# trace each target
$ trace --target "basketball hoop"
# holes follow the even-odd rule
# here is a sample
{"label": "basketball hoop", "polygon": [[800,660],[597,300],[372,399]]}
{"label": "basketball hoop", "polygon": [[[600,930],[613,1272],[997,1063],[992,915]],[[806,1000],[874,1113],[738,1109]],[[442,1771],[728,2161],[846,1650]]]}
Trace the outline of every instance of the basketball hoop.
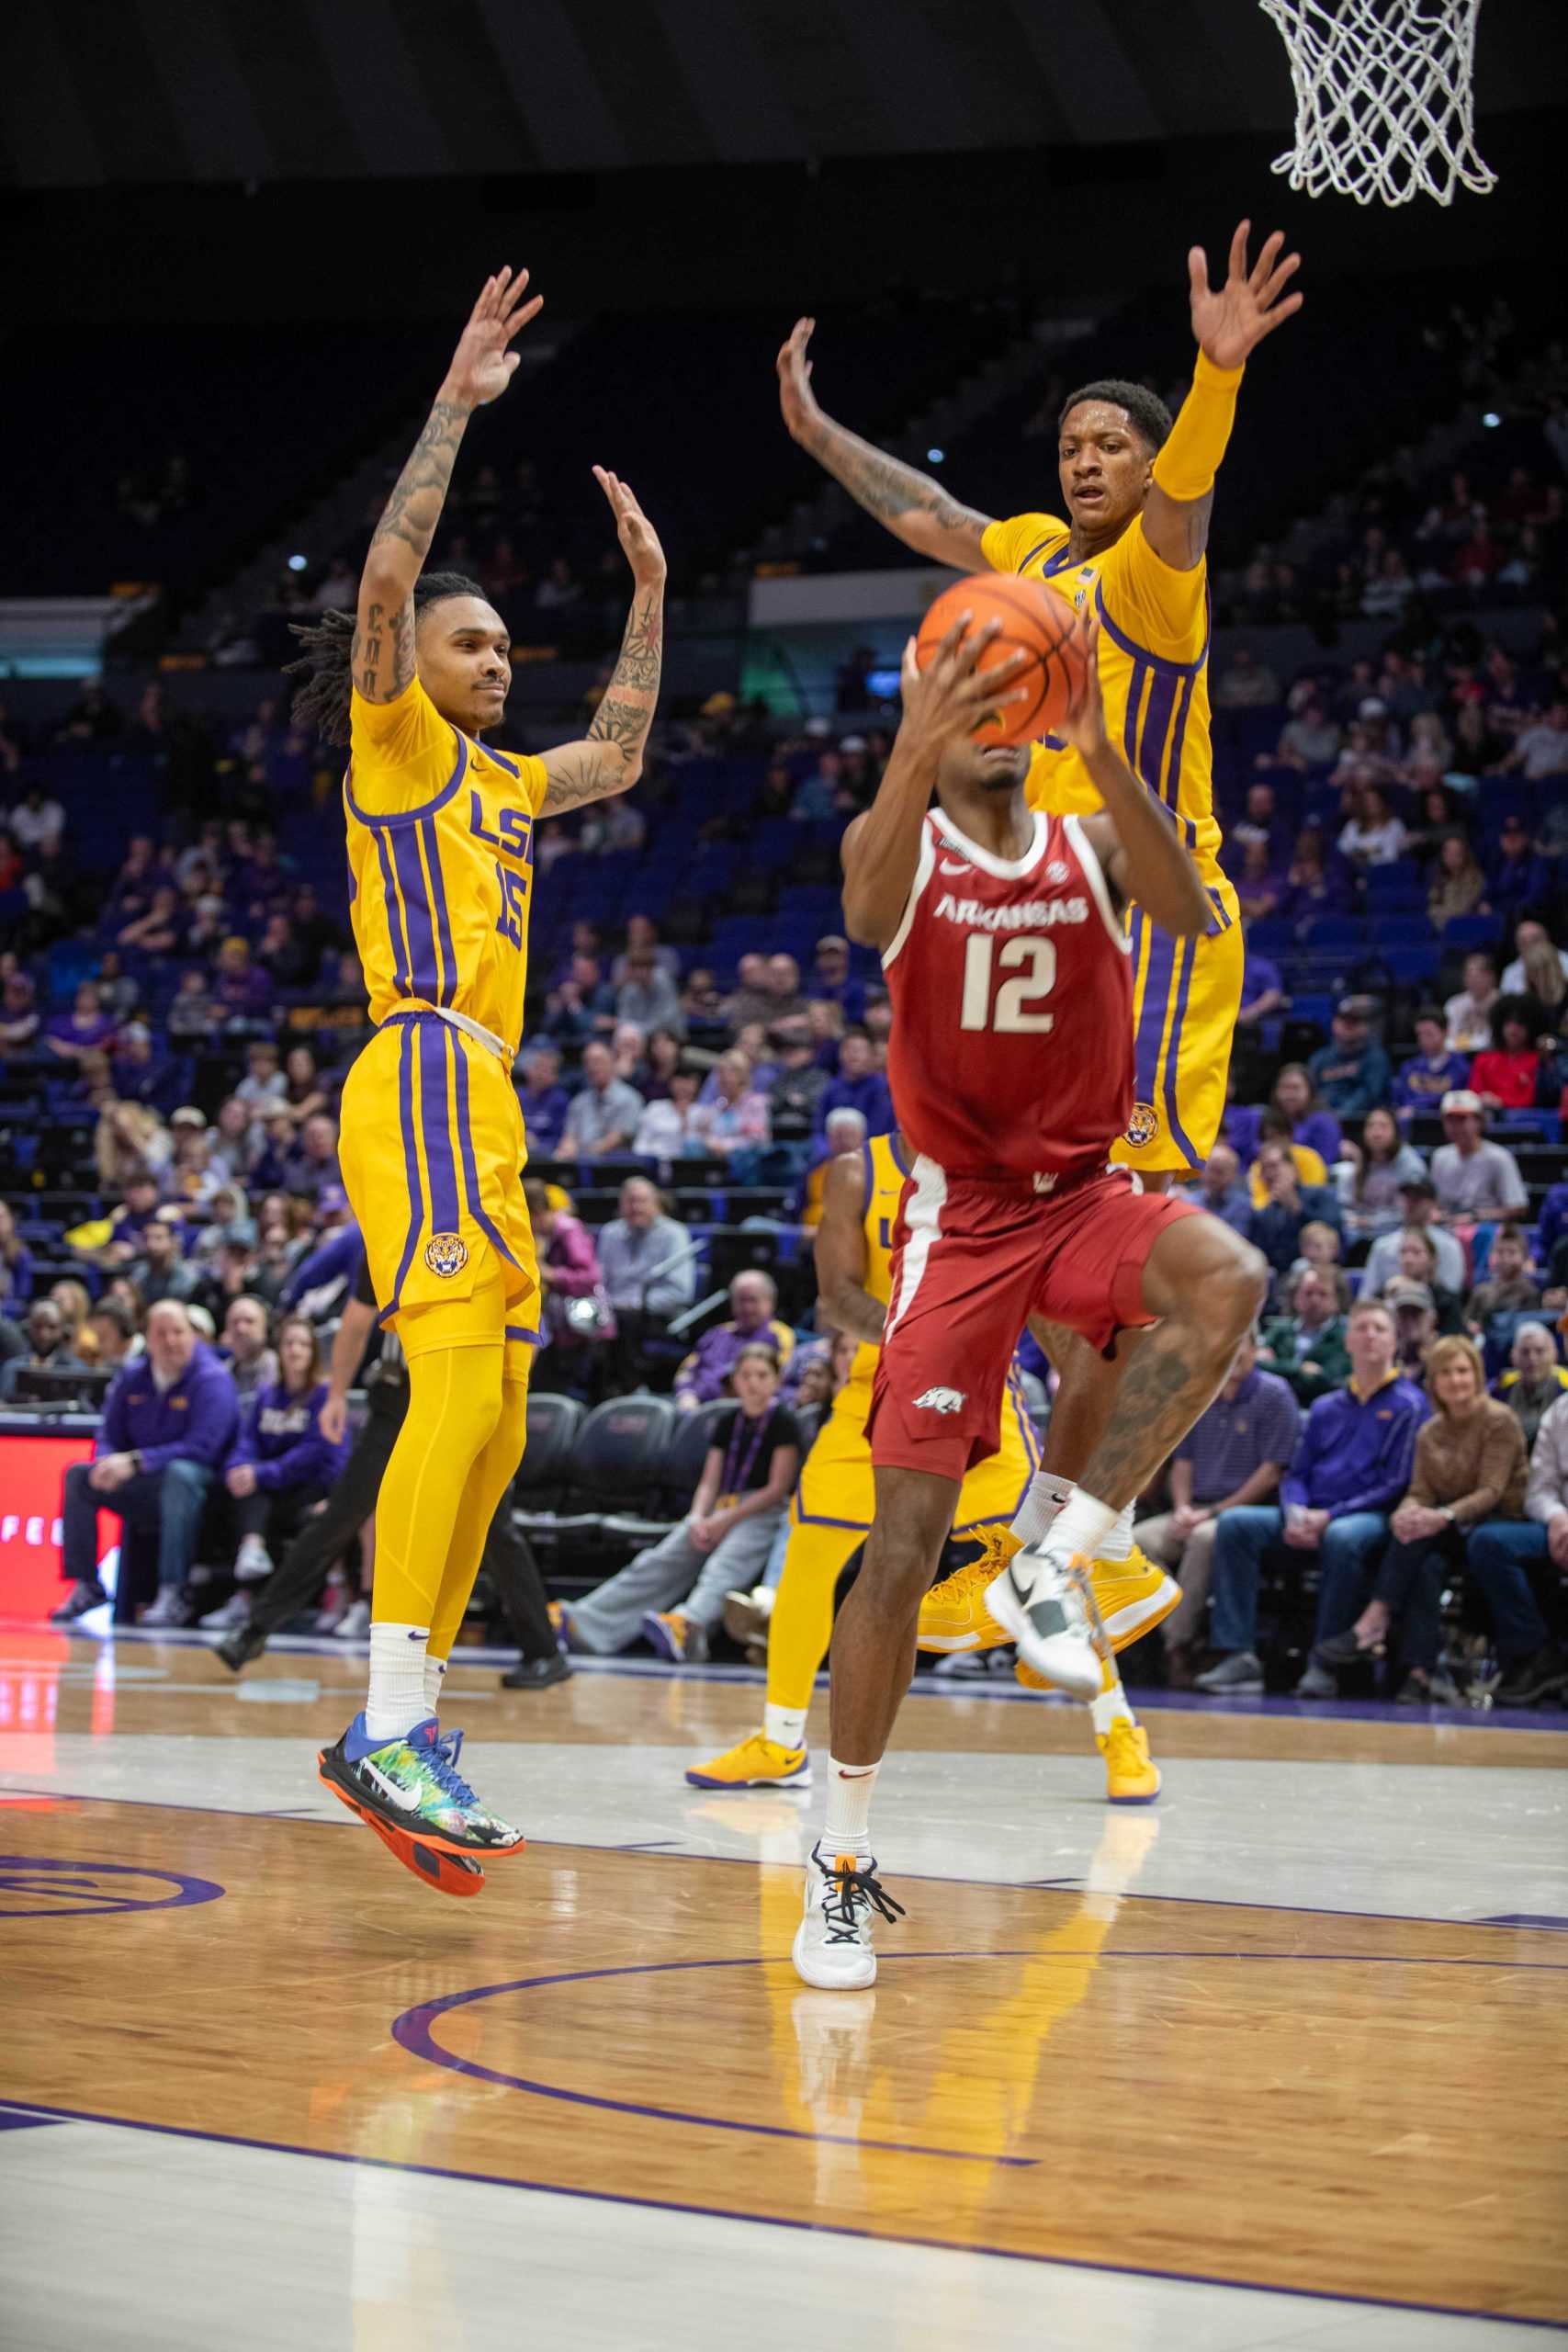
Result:
{"label": "basketball hoop", "polygon": [[1478,0],[1259,0],[1287,42],[1296,100],[1295,146],[1271,167],[1314,198],[1332,189],[1365,205],[1376,198],[1393,208],[1424,193],[1448,207],[1459,182],[1476,194],[1488,193],[1496,177],[1474,150],[1472,113],[1472,69]]}

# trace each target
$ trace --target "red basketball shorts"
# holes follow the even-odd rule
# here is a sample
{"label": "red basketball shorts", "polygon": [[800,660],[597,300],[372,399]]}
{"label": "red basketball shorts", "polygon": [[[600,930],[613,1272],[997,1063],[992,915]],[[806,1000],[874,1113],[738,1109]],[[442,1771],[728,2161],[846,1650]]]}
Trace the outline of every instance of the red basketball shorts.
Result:
{"label": "red basketball shorts", "polygon": [[891,1297],[867,1423],[874,1466],[909,1468],[956,1480],[997,1450],[1005,1383],[1011,1355],[1030,1312],[1074,1328],[1103,1352],[1120,1329],[1154,1321],[1142,1304],[1142,1272],[1156,1238],[1174,1220],[1197,1213],[1189,1203],[1139,1190],[1131,1171],[1118,1169],[1068,1181],[1058,1193],[1036,1193],[1030,1183],[984,1182],[951,1176],[920,1155],[904,1189],[895,1235]]}

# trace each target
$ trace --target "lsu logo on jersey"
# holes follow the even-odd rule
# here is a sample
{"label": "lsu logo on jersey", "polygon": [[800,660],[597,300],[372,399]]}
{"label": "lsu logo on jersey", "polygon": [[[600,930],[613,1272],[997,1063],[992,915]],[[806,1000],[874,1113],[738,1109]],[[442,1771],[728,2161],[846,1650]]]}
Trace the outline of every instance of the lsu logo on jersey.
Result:
{"label": "lsu logo on jersey", "polygon": [[1159,1115],[1155,1106],[1147,1102],[1139,1102],[1134,1103],[1125,1133],[1125,1140],[1131,1148],[1145,1148],[1154,1142],[1159,1132]]}
{"label": "lsu logo on jersey", "polygon": [[425,1264],[432,1272],[442,1278],[454,1278],[462,1272],[468,1260],[468,1246],[457,1233],[445,1232],[433,1235],[427,1243],[423,1254]]}
{"label": "lsu logo on jersey", "polygon": [[965,1393],[947,1386],[931,1386],[914,1400],[916,1408],[928,1408],[944,1415],[955,1414],[961,1411],[966,1400]]}

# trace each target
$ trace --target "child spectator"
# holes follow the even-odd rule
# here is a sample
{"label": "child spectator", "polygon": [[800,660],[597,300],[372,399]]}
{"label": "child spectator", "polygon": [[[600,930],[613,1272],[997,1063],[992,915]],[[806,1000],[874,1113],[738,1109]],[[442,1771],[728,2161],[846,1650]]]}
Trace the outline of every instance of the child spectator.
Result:
{"label": "child spectator", "polygon": [[1399,1070],[1393,1081],[1393,1100],[1403,1120],[1419,1113],[1436,1111],[1444,1094],[1470,1085],[1470,1062],[1465,1055],[1450,1049],[1444,1011],[1432,1004],[1419,1009],[1414,1023],[1417,1051]]}

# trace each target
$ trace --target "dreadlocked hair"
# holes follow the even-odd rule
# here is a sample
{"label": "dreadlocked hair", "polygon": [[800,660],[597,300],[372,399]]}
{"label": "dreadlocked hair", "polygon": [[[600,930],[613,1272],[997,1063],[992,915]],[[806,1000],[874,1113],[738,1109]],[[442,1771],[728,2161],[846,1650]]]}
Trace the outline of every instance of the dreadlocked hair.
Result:
{"label": "dreadlocked hair", "polygon": [[1165,402],[1145,386],[1124,379],[1094,379],[1071,393],[1060,411],[1058,429],[1064,428],[1068,413],[1084,401],[1101,401],[1124,408],[1137,432],[1154,452],[1160,448],[1172,430],[1173,418]]}
{"label": "dreadlocked hair", "polygon": [[[313,623],[288,625],[303,649],[300,658],[285,666],[285,674],[300,679],[291,703],[292,718],[300,725],[312,727],[328,743],[345,744],[350,739],[353,645],[356,624],[355,615],[328,609]],[[488,602],[484,589],[471,578],[456,572],[421,573],[412,593],[416,616],[434,603],[457,596],[472,596]]]}

